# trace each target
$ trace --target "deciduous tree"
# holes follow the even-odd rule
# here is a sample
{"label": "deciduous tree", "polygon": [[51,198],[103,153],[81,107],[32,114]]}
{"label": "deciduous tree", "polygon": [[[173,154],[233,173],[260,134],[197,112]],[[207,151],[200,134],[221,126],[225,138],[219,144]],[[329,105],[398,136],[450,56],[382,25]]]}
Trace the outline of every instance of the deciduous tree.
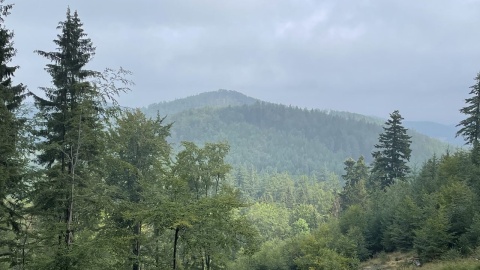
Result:
{"label": "deciduous tree", "polygon": [[178,268],[180,264],[178,259],[181,251],[182,263],[185,267],[207,269],[224,267],[227,259],[232,257],[241,247],[251,248],[251,244],[255,237],[256,232],[245,218],[234,215],[235,210],[247,206],[241,199],[240,193],[225,183],[225,178],[230,169],[229,165],[224,161],[229,149],[228,145],[224,143],[207,143],[204,147],[200,147],[190,142],[183,142],[184,149],[177,154],[172,171],[171,182],[166,184],[167,200],[167,210],[162,214],[164,219],[169,221],[169,226],[173,231],[173,257],[172,264],[174,269]]}
{"label": "deciduous tree", "polygon": [[[145,225],[144,218],[156,207],[163,207],[162,198],[158,198],[158,192],[149,192],[148,189],[156,189],[161,191],[164,184],[162,180],[162,169],[169,159],[170,147],[166,140],[171,125],[164,125],[162,118],[158,117],[154,120],[148,119],[138,110],[134,111],[125,111],[108,134],[108,166],[109,170],[107,180],[111,207],[106,207],[107,215],[106,221],[109,225],[109,229],[118,233],[106,232],[109,236],[129,240],[119,247],[112,246],[112,249],[120,249],[120,254],[132,254],[123,258],[117,260],[122,261],[134,270],[140,269],[142,255],[141,250],[145,244],[141,240],[146,238],[142,229]],[[150,198],[150,201],[157,201],[156,205],[147,203],[145,197],[154,193],[157,198]]]}

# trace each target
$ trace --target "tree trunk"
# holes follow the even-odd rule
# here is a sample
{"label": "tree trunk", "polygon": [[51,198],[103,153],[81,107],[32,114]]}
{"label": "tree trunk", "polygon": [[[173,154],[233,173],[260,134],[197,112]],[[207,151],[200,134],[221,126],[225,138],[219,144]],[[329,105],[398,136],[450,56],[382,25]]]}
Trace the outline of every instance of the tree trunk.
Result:
{"label": "tree trunk", "polygon": [[210,261],[211,263],[210,255],[206,255],[206,269],[209,270],[210,270]]}
{"label": "tree trunk", "polygon": [[177,268],[176,260],[177,254],[177,246],[179,230],[179,227],[176,227],[175,229],[174,244],[173,261],[173,269],[176,270]]}
{"label": "tree trunk", "polygon": [[216,181],[215,194],[216,196],[218,194],[218,190],[220,178],[220,175],[217,175]]}
{"label": "tree trunk", "polygon": [[133,270],[139,270],[140,268],[140,239],[139,239],[141,232],[141,223],[137,223],[135,226],[134,233],[136,237],[133,247],[133,253],[135,257],[135,259],[133,263]]}
{"label": "tree trunk", "polygon": [[68,165],[69,169],[69,173],[71,178],[70,193],[70,198],[69,204],[67,208],[67,217],[66,221],[67,225],[65,239],[66,244],[69,248],[73,241],[73,230],[72,226],[73,222],[74,197],[75,179],[75,171],[74,160],[75,158],[73,154],[73,150],[71,148],[71,155],[70,159],[71,159]]}
{"label": "tree trunk", "polygon": [[159,238],[160,230],[157,228],[155,228],[155,230],[154,234],[156,239],[155,256],[155,265],[157,269],[159,269],[160,259],[160,255],[159,257],[160,252],[159,247]]}

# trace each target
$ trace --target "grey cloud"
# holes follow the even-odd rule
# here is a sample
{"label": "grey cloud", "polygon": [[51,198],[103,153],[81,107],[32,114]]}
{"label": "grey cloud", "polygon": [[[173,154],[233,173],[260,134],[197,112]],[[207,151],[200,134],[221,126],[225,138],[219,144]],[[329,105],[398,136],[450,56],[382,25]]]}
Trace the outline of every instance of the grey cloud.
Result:
{"label": "grey cloud", "polygon": [[91,66],[97,69],[122,66],[133,71],[136,84],[134,92],[119,99],[127,106],[143,106],[156,101],[167,100],[221,88],[233,89],[258,98],[294,105],[319,108],[344,110],[386,117],[393,109],[399,109],[408,120],[432,120],[449,123],[456,122],[463,117],[457,112],[467,95],[474,76],[480,69],[480,52],[478,48],[480,40],[480,1],[368,1],[251,0],[241,1],[188,0],[164,1],[145,0],[135,1],[18,1],[6,24],[15,30],[18,56],[15,60],[21,67],[16,79],[29,85],[30,89],[49,84],[48,74],[40,72],[47,62],[32,53],[34,49],[52,50],[58,21],[63,20],[67,5],[73,10],[77,9],[88,33],[97,48],[97,54]]}

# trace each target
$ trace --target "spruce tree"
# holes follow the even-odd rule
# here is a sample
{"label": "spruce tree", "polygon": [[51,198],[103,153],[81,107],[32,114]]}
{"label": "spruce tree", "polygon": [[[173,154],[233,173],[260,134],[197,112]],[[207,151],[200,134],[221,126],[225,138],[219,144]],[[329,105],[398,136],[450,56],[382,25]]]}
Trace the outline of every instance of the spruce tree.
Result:
{"label": "spruce tree", "polygon": [[395,179],[401,179],[405,177],[410,170],[407,164],[411,155],[410,143],[411,145],[411,137],[407,133],[407,129],[402,126],[402,121],[403,119],[398,110],[397,110],[390,114],[390,119],[388,119],[383,128],[384,132],[379,135],[379,143],[375,145],[376,150],[372,154],[374,159],[372,171],[374,185],[383,189],[392,184]]}
{"label": "spruce tree", "polygon": [[361,205],[365,203],[366,197],[365,182],[368,176],[368,169],[365,163],[363,155],[356,161],[351,158],[348,159],[344,162],[345,166],[345,174],[341,176],[344,179],[345,183],[343,190],[340,194],[340,197],[342,210],[346,210],[350,206],[356,204]]}
{"label": "spruce tree", "polygon": [[36,260],[37,268],[60,269],[89,269],[93,267],[95,249],[92,243],[101,216],[100,211],[101,170],[102,154],[104,150],[104,123],[102,117],[106,109],[105,98],[102,90],[93,83],[98,73],[84,68],[93,57],[95,49],[91,41],[84,32],[77,12],[71,13],[68,8],[65,21],[59,23],[58,29],[62,31],[54,41],[57,47],[54,52],[35,51],[52,62],[44,68],[51,76],[53,86],[39,88],[44,91],[45,99],[34,94],[35,104],[39,111],[36,118],[40,121],[35,133],[40,139],[38,145],[38,163],[44,166],[43,176],[34,185],[35,213],[40,221],[42,238],[36,250],[43,259]]}
{"label": "spruce tree", "polygon": [[[12,39],[14,35],[13,32],[5,28],[4,19],[8,14],[13,5],[3,5],[4,0],[0,0],[0,268],[5,267],[12,267],[19,262],[15,261],[16,244],[15,237],[19,235],[21,228],[20,221],[22,217],[21,213],[23,196],[22,193],[24,166],[19,150],[20,133],[23,129],[24,120],[16,116],[16,112],[24,99],[26,87],[23,84],[13,85],[12,78],[19,66],[10,66],[9,63],[16,54]],[[2,265],[2,261],[7,263]]]}
{"label": "spruce tree", "polygon": [[[54,143],[66,144],[67,132],[72,129],[72,125],[71,121],[75,112],[78,111],[80,102],[92,94],[93,88],[87,80],[93,77],[94,72],[89,70],[85,70],[84,67],[94,55],[95,48],[90,40],[83,31],[81,22],[76,11],[72,16],[69,8],[67,11],[67,18],[65,22],[60,22],[58,28],[62,30],[62,34],[58,36],[54,43],[58,46],[56,52],[35,51],[40,55],[46,58],[52,62],[46,66],[45,70],[51,75],[52,79],[53,87],[45,87],[39,88],[45,92],[46,99],[34,95],[37,107],[40,111],[40,115],[46,120],[39,134],[47,140],[40,145],[50,145]],[[51,167],[57,160],[63,172],[67,170],[67,159],[66,155],[69,149],[63,149],[63,151],[57,147],[47,147],[39,157],[39,163]]]}
{"label": "spruce tree", "polygon": [[479,72],[475,78],[476,83],[470,87],[471,89],[470,93],[471,97],[465,99],[467,106],[460,109],[460,112],[466,115],[468,117],[462,121],[456,126],[461,128],[456,134],[456,136],[463,136],[467,144],[473,145],[473,150],[472,155],[474,163],[478,164],[478,144],[480,137],[480,74]]}

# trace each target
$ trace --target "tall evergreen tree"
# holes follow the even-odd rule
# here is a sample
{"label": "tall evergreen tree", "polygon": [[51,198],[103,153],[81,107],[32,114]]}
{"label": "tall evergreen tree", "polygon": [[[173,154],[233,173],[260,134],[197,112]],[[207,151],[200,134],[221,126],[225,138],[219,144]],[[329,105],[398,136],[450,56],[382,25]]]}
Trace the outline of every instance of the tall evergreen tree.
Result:
{"label": "tall evergreen tree", "polygon": [[379,135],[379,143],[375,145],[376,150],[372,154],[374,159],[372,171],[373,179],[375,185],[383,189],[393,183],[395,179],[403,179],[410,170],[407,164],[411,155],[410,143],[411,145],[411,137],[407,133],[407,129],[402,126],[402,121],[403,119],[398,110],[397,110],[390,114],[390,119],[388,119],[383,128],[384,132]]}
{"label": "tall evergreen tree", "polygon": [[469,88],[471,88],[470,95],[472,96],[466,99],[465,98],[466,106],[459,110],[468,117],[462,121],[456,126],[461,128],[456,134],[456,136],[463,136],[467,144],[473,145],[473,150],[472,154],[474,162],[478,165],[478,144],[480,137],[480,71],[475,78],[476,83]]}
{"label": "tall evergreen tree", "polygon": [[[37,107],[40,112],[40,116],[45,119],[45,123],[39,133],[47,140],[40,145],[46,146],[55,143],[66,144],[67,132],[72,130],[72,125],[71,121],[75,112],[79,109],[80,102],[87,97],[91,97],[94,91],[87,79],[92,78],[95,72],[90,70],[85,70],[84,67],[94,55],[95,48],[90,40],[83,31],[81,22],[76,11],[73,15],[68,8],[66,21],[60,22],[57,29],[61,29],[62,33],[54,42],[57,46],[57,51],[52,52],[48,52],[37,50],[38,54],[46,58],[52,62],[46,66],[45,70],[51,75],[52,79],[53,87],[45,87],[39,88],[45,92],[46,99],[34,95]],[[39,157],[39,163],[51,167],[57,160],[60,164],[62,172],[67,171],[67,159],[66,154],[71,151],[63,151],[57,147],[47,147]]]}
{"label": "tall evergreen tree", "polygon": [[[41,138],[38,144],[38,163],[45,166],[44,176],[34,186],[35,210],[44,231],[38,249],[45,260],[35,260],[40,264],[36,268],[61,269],[91,269],[94,261],[91,256],[95,251],[92,243],[95,227],[99,226],[100,212],[101,169],[102,157],[104,150],[104,123],[102,117],[107,107],[106,100],[117,93],[116,88],[110,85],[108,90],[92,82],[102,76],[98,73],[84,68],[93,57],[95,49],[91,41],[84,32],[77,12],[71,13],[68,8],[65,21],[59,23],[58,29],[62,31],[53,42],[58,46],[54,52],[35,51],[52,62],[45,68],[52,78],[53,86],[40,88],[45,94],[45,99],[33,94],[38,111],[37,118],[40,122],[35,134]],[[50,249],[53,244],[57,249]]]}
{"label": "tall evergreen tree", "polygon": [[24,121],[16,116],[16,112],[25,96],[26,87],[23,84],[13,85],[12,78],[19,66],[10,66],[9,63],[15,55],[16,51],[13,45],[12,39],[14,35],[13,32],[4,27],[4,19],[8,14],[13,5],[3,5],[4,0],[0,0],[0,268],[2,268],[2,261],[6,261],[9,266],[16,264],[15,257],[15,248],[16,244],[15,237],[20,231],[20,226],[19,221],[21,217],[20,211],[22,198],[21,194],[23,178],[22,177],[24,166],[22,159],[19,153],[19,137],[23,127]]}

